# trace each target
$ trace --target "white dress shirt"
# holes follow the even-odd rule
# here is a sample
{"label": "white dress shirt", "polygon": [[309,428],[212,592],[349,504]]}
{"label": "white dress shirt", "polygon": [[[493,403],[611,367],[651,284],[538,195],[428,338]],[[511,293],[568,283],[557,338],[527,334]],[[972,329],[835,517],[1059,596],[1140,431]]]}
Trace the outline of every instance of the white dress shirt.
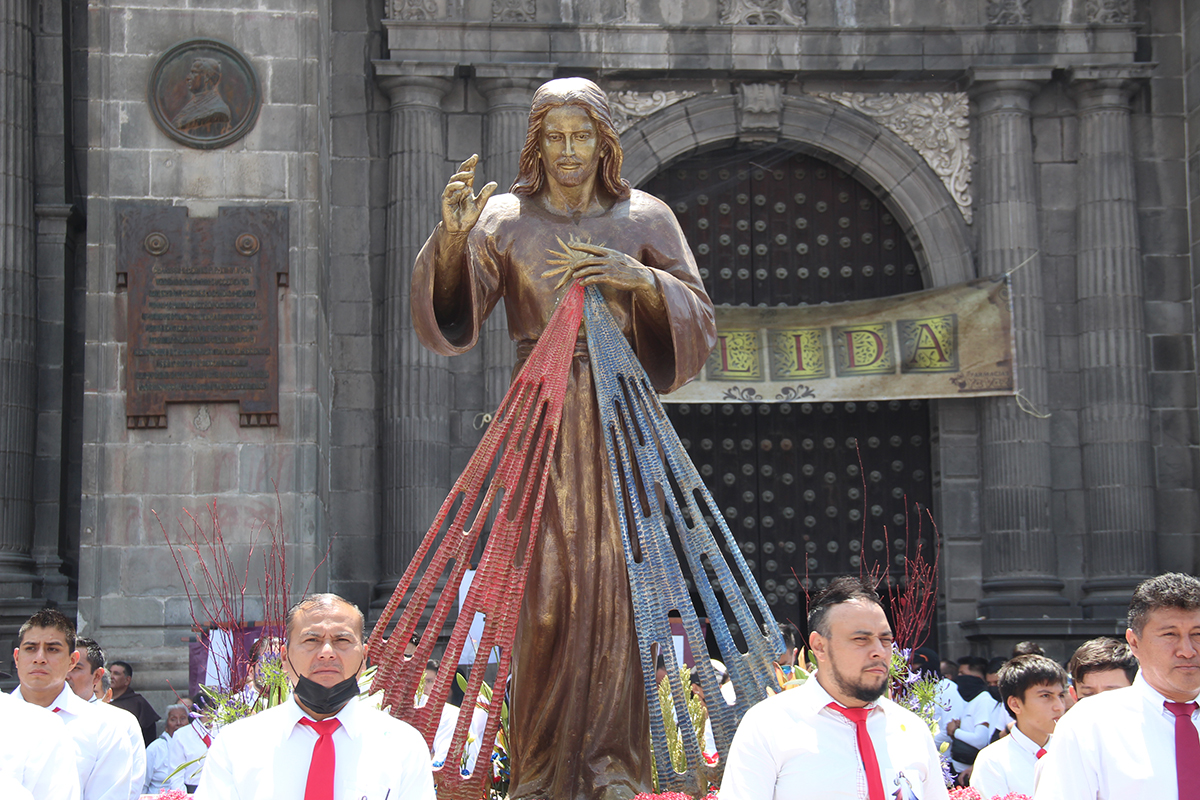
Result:
{"label": "white dress shirt", "polygon": [[[1175,716],[1164,708],[1165,698],[1149,685],[1139,671],[1132,686],[1098,694],[1081,700],[1057,722],[1053,745],[1038,765],[1035,800],[1176,800],[1178,796],[1175,756]],[[1192,712],[1192,722],[1200,728],[1200,712]]]}
{"label": "white dress shirt", "polygon": [[174,768],[170,762],[168,753],[171,736],[165,731],[146,748],[146,775],[142,794],[158,794],[164,789],[170,788],[166,780]]}
{"label": "white dress shirt", "polygon": [[[145,762],[144,745],[134,717],[127,712],[102,705],[98,707],[78,697],[65,681],[62,692],[49,706],[63,721],[76,746],[78,773],[82,800],[135,800],[140,794],[144,779]],[[136,741],[132,740],[123,720],[114,716],[117,712],[129,718],[136,733]],[[14,697],[24,700],[19,687],[12,692]]]}
{"label": "white dress shirt", "polygon": [[[797,798],[820,798],[824,800],[862,800],[867,798],[866,773],[857,747],[856,724],[828,706],[833,700],[814,676],[800,686],[761,701],[748,711],[737,730],[728,755],[720,793],[722,800],[793,800]],[[914,714],[884,697],[868,707],[867,728],[879,763],[885,796],[919,800],[945,800],[948,796],[938,755],[927,724]]]}
{"label": "white dress shirt", "polygon": [[[263,798],[304,798],[309,764],[319,734],[299,721],[307,716],[294,699],[222,728],[209,752],[195,800],[259,800]],[[414,728],[354,698],[335,717],[342,723],[333,734],[335,761],[334,800],[431,800],[435,798],[429,751],[423,738]]]}
{"label": "white dress shirt", "polygon": [[46,709],[0,693],[0,798],[28,799],[79,800],[80,790],[77,771],[61,766],[77,763],[76,747],[61,719]]}
{"label": "white dress shirt", "polygon": [[[169,778],[167,784],[168,788],[184,790],[186,786],[194,786],[198,785],[205,764],[205,760],[209,747],[202,738],[207,735],[215,742],[216,732],[208,730],[200,720],[192,719],[189,724],[177,730],[168,743]],[[183,765],[189,765],[181,769],[177,769]]]}
{"label": "white dress shirt", "polygon": [[1020,731],[1015,725],[1007,736],[989,745],[979,753],[970,777],[970,786],[977,789],[982,796],[989,799],[996,795],[1002,797],[1010,793],[1018,793],[1032,797],[1034,789],[1036,768],[1038,759],[1036,754],[1042,748]]}

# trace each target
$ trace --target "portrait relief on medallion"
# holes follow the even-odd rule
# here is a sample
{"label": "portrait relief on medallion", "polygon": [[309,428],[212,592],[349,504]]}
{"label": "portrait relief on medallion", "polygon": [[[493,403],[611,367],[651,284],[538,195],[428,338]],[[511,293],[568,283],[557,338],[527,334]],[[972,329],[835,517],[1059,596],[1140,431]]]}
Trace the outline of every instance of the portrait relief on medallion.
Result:
{"label": "portrait relief on medallion", "polygon": [[243,137],[254,127],[262,101],[257,74],[247,59],[232,47],[216,40],[194,39],[177,44],[160,57],[151,74],[148,89],[148,101],[156,124],[167,136],[189,147],[207,149],[223,147]]}

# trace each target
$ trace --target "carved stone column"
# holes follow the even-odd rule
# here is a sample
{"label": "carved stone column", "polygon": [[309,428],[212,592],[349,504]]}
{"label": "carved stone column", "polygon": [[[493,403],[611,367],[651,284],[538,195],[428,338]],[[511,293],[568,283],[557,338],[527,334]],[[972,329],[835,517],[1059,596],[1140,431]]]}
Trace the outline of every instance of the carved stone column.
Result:
{"label": "carved stone column", "polygon": [[32,596],[35,571],[31,555],[34,526],[33,488],[36,406],[36,282],[34,214],[33,7],[31,0],[0,0],[0,599]]}
{"label": "carved stone column", "polygon": [[413,330],[409,305],[411,276],[415,257],[440,218],[440,198],[446,179],[446,120],[440,105],[455,76],[455,64],[415,64],[384,61],[375,63],[378,80],[390,98],[391,136],[390,144],[386,276],[383,325],[385,374],[381,580],[376,589],[376,601],[386,602],[450,489],[449,438],[451,383],[447,360],[423,347]]}
{"label": "carved stone column", "polygon": [[[508,191],[516,177],[519,159],[527,135],[529,110],[534,91],[554,74],[553,64],[517,63],[513,64],[480,64],[475,66],[477,86],[488,102],[483,131],[484,146],[483,163],[477,188],[488,180],[496,180],[499,194]],[[484,412],[491,414],[498,408],[509,386],[515,359],[515,348],[509,336],[504,305],[499,303],[486,321],[483,336],[485,375]]]}
{"label": "carved stone column", "polygon": [[1156,572],[1155,543],[1154,476],[1150,436],[1148,364],[1132,150],[1130,98],[1137,88],[1136,77],[1149,78],[1148,67],[1077,68],[1071,75],[1079,116],[1079,179],[1077,286],[1079,321],[1079,351],[1082,379],[1080,426],[1088,535],[1085,545],[1084,616],[1123,617],[1134,586]]}
{"label": "carved stone column", "polygon": [[[1018,389],[1033,408],[1044,411],[1048,405],[1043,300],[1030,109],[1032,97],[1051,70],[996,69],[975,71],[971,93],[978,120],[980,143],[976,224],[979,229],[979,274],[995,275],[1011,271]],[[1063,584],[1058,578],[1055,542],[1051,524],[1050,422],[1025,412],[1013,397],[981,398],[982,457],[983,597],[979,604],[980,614],[988,617],[1040,617],[1068,603],[1060,594]]]}

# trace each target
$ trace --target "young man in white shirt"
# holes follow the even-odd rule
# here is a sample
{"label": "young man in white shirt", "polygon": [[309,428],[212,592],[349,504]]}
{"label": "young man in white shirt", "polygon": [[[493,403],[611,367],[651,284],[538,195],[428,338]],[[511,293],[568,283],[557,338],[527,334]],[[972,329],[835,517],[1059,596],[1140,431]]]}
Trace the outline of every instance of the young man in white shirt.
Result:
{"label": "young man in white shirt", "polygon": [[78,800],[80,792],[77,771],[62,766],[73,764],[76,758],[74,745],[61,719],[49,711],[11,696],[0,694],[0,772],[0,796],[8,800],[42,800],[47,797],[56,800]]}
{"label": "young man in white shirt", "polygon": [[818,663],[818,671],[801,686],[761,701],[746,713],[731,744],[721,787],[721,800],[789,800],[800,797],[827,800],[892,800],[945,800],[947,794],[939,758],[926,722],[883,696],[887,686],[894,636],[874,588],[855,578],[844,577],[835,580],[815,601],[809,610],[809,646]]}
{"label": "young man in white shirt", "polygon": [[281,655],[296,685],[288,701],[222,728],[209,751],[196,800],[247,800],[270,797],[315,800],[435,800],[429,749],[420,734],[412,727],[358,699],[357,678],[364,665],[363,616],[356,607],[338,596],[324,593],[304,599],[289,611]]}
{"label": "young man in white shirt", "polygon": [[1138,662],[1124,640],[1105,636],[1090,640],[1077,648],[1066,668],[1073,681],[1070,691],[1072,699],[1076,701],[1108,691],[1131,686],[1138,671]]}
{"label": "young man in white shirt", "polygon": [[51,710],[63,720],[77,749],[77,765],[82,800],[128,800],[140,794],[144,773],[144,751],[140,744],[134,749],[121,727],[112,725],[109,717],[75,694],[65,679],[79,659],[74,626],[60,611],[46,608],[36,613],[21,626],[14,655],[20,684],[12,695],[25,701]]}
{"label": "young man in white shirt", "polygon": [[1041,655],[1021,655],[1007,662],[999,671],[999,684],[1003,705],[1017,722],[1009,734],[981,750],[975,762],[969,783],[986,798],[1016,793],[1032,796],[1037,762],[1045,754],[1056,724],[1065,712],[1067,674],[1059,664]]}
{"label": "young man in white shirt", "polygon": [[1132,686],[1098,694],[1074,707],[1058,724],[1054,740],[1038,770],[1035,800],[1195,800],[1200,797],[1200,714],[1196,701],[1200,691],[1200,580],[1192,576],[1171,572],[1142,582],[1132,594],[1126,640],[1141,666]]}

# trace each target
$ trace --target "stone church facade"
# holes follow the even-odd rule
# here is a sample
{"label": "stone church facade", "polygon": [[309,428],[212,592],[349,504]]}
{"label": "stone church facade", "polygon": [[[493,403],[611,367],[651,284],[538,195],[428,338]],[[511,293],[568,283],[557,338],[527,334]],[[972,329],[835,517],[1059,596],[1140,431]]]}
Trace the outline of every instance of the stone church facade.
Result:
{"label": "stone church facade", "polygon": [[[797,303],[824,280],[856,276],[829,297],[856,299],[1010,273],[1019,396],[924,401],[881,423],[879,463],[936,521],[941,580],[934,636],[944,653],[1005,652],[1017,639],[1039,639],[1058,658],[1085,637],[1118,631],[1130,590],[1141,578],[1170,569],[1200,572],[1196,484],[1198,429],[1194,307],[1200,129],[1190,127],[1200,100],[1200,2],[1156,0],[588,0],[264,0],[258,3],[0,1],[0,193],[0,272],[4,339],[0,355],[0,629],[6,634],[46,601],[76,611],[82,630],[137,667],[139,690],[184,686],[192,613],[168,543],[215,514],[235,562],[257,557],[277,524],[296,585],[338,592],[377,610],[387,598],[502,397],[515,355],[498,312],[473,352],[449,361],[421,348],[408,321],[408,280],[414,257],[438,219],[440,190],[459,162],[479,152],[481,179],[512,183],[533,89],[552,76],[589,76],[607,92],[621,130],[627,180],[662,192],[677,209],[722,190],[714,176],[828,175],[831,204],[853,195],[866,216],[830,219],[829,227],[896,243],[897,283],[883,283],[883,266],[834,256],[792,247],[807,198],[784,204],[792,226],[752,222],[765,236],[788,241],[787,258],[770,265]],[[276,208],[285,228],[267,268],[280,276],[266,299],[277,319],[275,416],[212,400],[171,402],[149,423],[130,413],[131,274],[122,233],[129,208],[184,209],[193,228],[232,209]],[[799,617],[799,583],[869,560],[858,552],[854,525],[840,530],[799,504],[822,476],[799,456],[797,483],[766,489],[750,464],[722,489],[716,460],[713,488],[758,575],[778,588],[780,619]],[[155,120],[153,79],[166,52],[191,40],[219,43],[244,57],[258,89],[258,114],[240,138],[187,144]],[[863,402],[794,408],[795,418],[722,406],[671,413],[713,414],[716,443],[739,415],[761,413],[775,432],[726,449],[758,464],[783,441],[820,452],[823,431],[839,419],[830,452],[868,439]],[[830,467],[828,519],[854,512],[861,477]],[[722,279],[715,261],[709,287],[716,304],[766,304],[738,294],[739,270]],[[262,617],[261,590],[251,578],[245,617]],[[709,245],[692,241],[703,269]]]}

